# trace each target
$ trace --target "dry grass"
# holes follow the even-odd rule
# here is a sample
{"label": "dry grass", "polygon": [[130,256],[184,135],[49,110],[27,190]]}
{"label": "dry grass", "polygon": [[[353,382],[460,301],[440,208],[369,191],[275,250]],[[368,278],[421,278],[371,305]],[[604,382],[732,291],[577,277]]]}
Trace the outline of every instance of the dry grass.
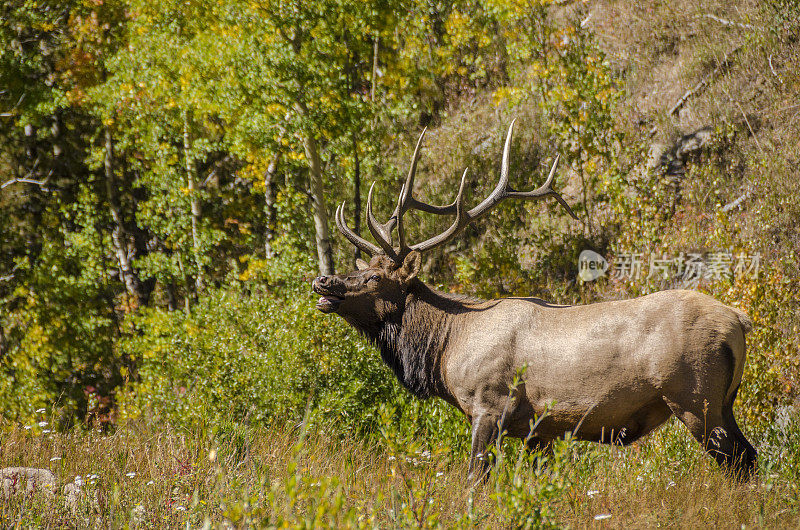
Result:
{"label": "dry grass", "polygon": [[[1,425],[0,465],[50,468],[60,481],[56,498],[18,496],[0,503],[0,523],[4,526],[180,526],[266,524],[373,527],[432,526],[509,527],[515,503],[550,508],[556,524],[572,527],[653,528],[790,528],[800,526],[799,467],[781,460],[764,447],[781,445],[785,454],[800,453],[800,439],[760,439],[761,471],[758,481],[738,486],[725,477],[678,424],[672,423],[637,445],[623,449],[584,444],[568,444],[559,461],[542,470],[527,462],[516,473],[508,467],[473,491],[466,486],[466,455],[444,446],[429,448],[430,454],[377,441],[331,438],[317,431],[302,440],[296,427],[179,430],[155,422],[139,421],[122,425],[111,435],[79,431],[61,434]],[[763,27],[767,22],[754,2],[699,4],[682,0],[666,3],[593,2],[591,24],[617,67],[625,74],[628,97],[622,106],[619,122],[629,124],[629,133],[650,142],[649,129],[658,127],[653,141],[665,141],[705,125],[730,126],[741,133],[728,149],[747,162],[741,186],[756,190],[742,223],[749,239],[760,242],[773,261],[800,254],[800,239],[796,231],[798,146],[797,139],[800,44],[796,41],[777,45],[765,31],[724,27],[704,14]],[[476,146],[485,145],[485,152],[473,159],[497,158],[502,131],[495,129],[503,121],[488,99],[480,99],[458,111],[430,138],[420,171],[436,175],[422,194],[432,200],[452,194],[452,185]],[[678,116],[666,116],[667,110],[729,51],[744,45],[729,69],[689,102]],[[82,501],[77,514],[65,508],[61,488],[79,476],[88,491],[99,491],[98,502]],[[476,180],[476,194],[491,186],[493,172],[488,179]],[[521,120],[533,136],[535,115]],[[722,190],[733,198],[740,189]],[[397,149],[410,154],[409,144]],[[512,443],[507,456],[516,457]],[[405,167],[405,156],[394,165]],[[780,204],[773,197],[791,198]]]}
{"label": "dry grass", "polygon": [[[525,463],[513,474],[516,444],[508,444],[502,472],[496,472],[487,484],[471,491],[467,486],[464,455],[451,453],[446,446],[424,451],[397,452],[382,442],[332,439],[317,431],[301,441],[297,429],[236,428],[226,432],[180,432],[156,423],[134,422],[106,436],[92,431],[44,435],[15,428],[0,445],[0,464],[49,468],[59,477],[60,487],[81,477],[88,492],[97,491],[99,502],[81,501],[77,516],[68,510],[60,493],[50,502],[43,496],[19,496],[0,505],[0,519],[4,526],[103,526],[170,527],[203,525],[264,526],[283,522],[289,526],[448,527],[462,526],[486,528],[509,527],[515,503],[525,496],[527,508],[541,506],[551,510],[555,524],[573,527],[649,528],[656,526],[691,528],[785,528],[800,525],[796,485],[788,478],[799,470],[766,470],[763,461],[760,481],[738,486],[721,474],[679,424],[672,424],[632,448],[614,448],[582,443],[566,444],[543,470]],[[601,514],[610,514],[611,518],[595,520]],[[546,492],[551,483],[555,495]]]}

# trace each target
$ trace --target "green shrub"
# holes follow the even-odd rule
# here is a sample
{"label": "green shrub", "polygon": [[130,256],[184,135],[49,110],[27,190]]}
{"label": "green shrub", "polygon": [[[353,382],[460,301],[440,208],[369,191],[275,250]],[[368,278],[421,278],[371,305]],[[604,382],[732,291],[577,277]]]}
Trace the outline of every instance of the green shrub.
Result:
{"label": "green shrub", "polygon": [[137,378],[120,396],[121,416],[135,416],[146,412],[158,415],[176,424],[183,425],[199,422],[300,422],[309,404],[315,420],[333,421],[338,425],[366,430],[374,423],[378,407],[395,391],[394,380],[369,344],[339,320],[318,314],[307,288],[298,285],[273,291],[261,289],[250,294],[237,294],[231,290],[210,292],[200,300],[189,315],[156,309],[145,310],[128,323],[136,329],[122,342],[122,347],[138,366]]}

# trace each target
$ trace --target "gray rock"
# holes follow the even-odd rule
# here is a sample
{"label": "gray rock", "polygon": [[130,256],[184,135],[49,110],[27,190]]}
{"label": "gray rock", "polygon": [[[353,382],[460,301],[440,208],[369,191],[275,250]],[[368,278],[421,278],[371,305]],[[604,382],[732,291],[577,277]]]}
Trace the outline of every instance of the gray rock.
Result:
{"label": "gray rock", "polygon": [[3,499],[8,499],[19,493],[24,493],[29,494],[38,491],[45,492],[48,496],[52,496],[55,492],[57,482],[54,474],[46,469],[42,469],[26,467],[9,467],[0,469],[0,481],[2,481],[3,495]]}
{"label": "gray rock", "polygon": [[104,497],[98,489],[88,490],[84,489],[81,483],[73,482],[65,485],[62,490],[64,497],[64,505],[73,515],[77,514],[83,502],[84,507],[95,513],[100,513],[104,508]]}
{"label": "gray rock", "polygon": [[693,156],[700,153],[710,142],[713,138],[713,129],[710,127],[703,127],[690,134],[687,134],[678,139],[671,148],[665,150],[662,144],[656,144],[651,148],[650,157],[655,158],[657,151],[661,151],[658,163],[648,162],[654,167],[660,166],[664,169],[667,176],[676,179],[682,178],[685,173],[685,163]]}
{"label": "gray rock", "polygon": [[655,169],[659,167],[662,163],[662,159],[668,148],[667,144],[661,143],[653,143],[650,147],[648,153],[647,169]]}
{"label": "gray rock", "polygon": [[134,528],[141,526],[145,523],[146,509],[141,505],[136,505],[133,509],[131,513],[131,526]]}
{"label": "gray rock", "polygon": [[64,486],[63,490],[65,507],[73,514],[73,516],[77,514],[79,500],[82,494],[82,490],[81,487],[74,483],[70,483]]}
{"label": "gray rock", "polygon": [[69,483],[64,486],[62,491],[64,496],[64,506],[74,518],[73,524],[77,527],[94,528],[107,528],[108,524],[104,520],[103,515],[106,509],[106,499],[104,493],[98,489],[84,489],[82,481],[77,481]]}
{"label": "gray rock", "polygon": [[713,138],[713,130],[709,127],[704,127],[690,134],[684,136],[676,143],[676,156],[685,162],[689,156],[703,149]]}

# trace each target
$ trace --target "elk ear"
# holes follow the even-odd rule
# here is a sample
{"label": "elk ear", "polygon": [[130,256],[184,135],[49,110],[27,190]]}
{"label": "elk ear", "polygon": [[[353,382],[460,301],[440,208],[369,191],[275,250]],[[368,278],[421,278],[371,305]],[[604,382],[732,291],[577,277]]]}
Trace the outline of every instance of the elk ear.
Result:
{"label": "elk ear", "polygon": [[416,277],[421,267],[421,255],[418,251],[412,250],[405,258],[401,267],[397,271],[398,278],[404,283],[409,281]]}
{"label": "elk ear", "polygon": [[356,266],[359,271],[369,268],[369,264],[363,260],[357,257],[356,262]]}

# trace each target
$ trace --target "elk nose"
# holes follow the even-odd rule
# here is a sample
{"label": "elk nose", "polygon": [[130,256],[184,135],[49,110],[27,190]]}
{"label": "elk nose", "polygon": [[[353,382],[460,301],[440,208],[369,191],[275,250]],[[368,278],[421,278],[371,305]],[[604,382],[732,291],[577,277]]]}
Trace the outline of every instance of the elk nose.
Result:
{"label": "elk nose", "polygon": [[321,276],[316,278],[316,282],[319,286],[324,287],[328,286],[330,283],[330,277],[328,276]]}

